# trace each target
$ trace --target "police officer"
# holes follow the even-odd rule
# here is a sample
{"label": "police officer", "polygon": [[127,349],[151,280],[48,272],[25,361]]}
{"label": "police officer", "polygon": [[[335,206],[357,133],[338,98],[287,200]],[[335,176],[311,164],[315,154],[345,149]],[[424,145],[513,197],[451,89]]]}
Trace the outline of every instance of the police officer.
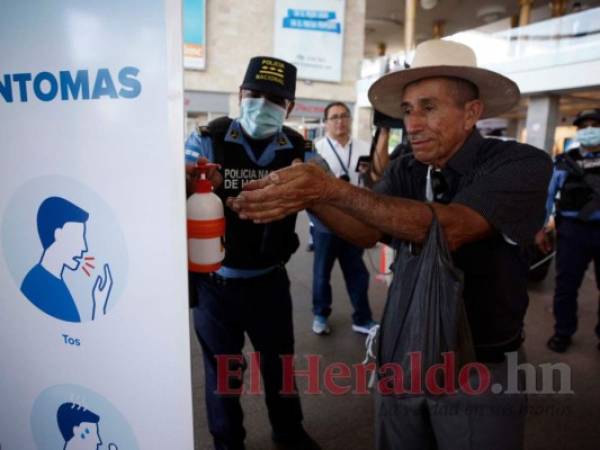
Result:
{"label": "police officer", "polygon": [[[560,155],[556,158],[554,172],[549,187],[547,207],[548,215],[556,205],[555,219],[557,244],[556,253],[556,282],[554,300],[555,332],[547,343],[549,349],[560,353],[565,352],[572,342],[571,337],[577,329],[577,294],[590,261],[594,261],[597,268],[600,264],[600,108],[580,112],[573,123],[577,128],[576,139],[581,146]],[[540,231],[536,237],[536,241],[541,250],[547,253],[551,248],[546,229]],[[595,331],[600,339],[600,318]]]}
{"label": "police officer", "polygon": [[[195,329],[203,351],[205,370],[205,393],[209,427],[216,449],[243,449],[245,434],[239,391],[242,386],[242,375],[249,363],[241,357],[246,332],[259,358],[267,407],[275,441],[291,447],[305,449],[318,448],[303,429],[301,407],[298,395],[290,392],[281,393],[283,376],[282,355],[294,355],[294,343],[290,283],[284,266],[299,245],[295,229],[296,216],[291,216],[265,226],[241,219],[226,207],[225,258],[221,269],[210,275],[190,274],[192,297],[197,303],[193,310]],[[239,94],[241,116],[236,119],[221,117],[198,129],[187,140],[185,147],[187,173],[192,175],[198,158],[205,158],[220,165],[220,172],[211,174],[215,192],[224,202],[229,197],[237,196],[247,182],[263,177],[270,172],[289,165],[295,160],[304,160],[305,152],[312,150],[312,143],[303,139],[301,135],[282,124],[294,107],[296,76],[296,67],[284,61],[270,57],[255,57],[250,60]]]}

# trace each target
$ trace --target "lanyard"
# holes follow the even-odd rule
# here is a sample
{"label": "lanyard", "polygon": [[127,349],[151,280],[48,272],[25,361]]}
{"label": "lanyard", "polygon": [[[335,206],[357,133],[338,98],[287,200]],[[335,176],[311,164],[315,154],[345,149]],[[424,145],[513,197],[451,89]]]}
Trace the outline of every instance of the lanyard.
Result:
{"label": "lanyard", "polygon": [[352,155],[352,141],[351,143],[350,141],[348,162],[346,166],[343,163],[341,158],[335,148],[333,144],[327,136],[326,138],[328,143],[338,160],[342,168],[347,176],[350,177],[349,171]]}

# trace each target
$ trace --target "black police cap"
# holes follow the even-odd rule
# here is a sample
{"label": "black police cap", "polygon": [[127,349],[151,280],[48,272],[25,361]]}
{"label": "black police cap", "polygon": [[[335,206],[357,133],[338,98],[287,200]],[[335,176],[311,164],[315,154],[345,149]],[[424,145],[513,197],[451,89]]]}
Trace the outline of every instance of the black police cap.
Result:
{"label": "black police cap", "polygon": [[242,84],[239,88],[258,91],[275,95],[291,100],[295,99],[296,76],[297,70],[295,66],[283,60],[271,57],[263,56],[260,56],[251,58]]}
{"label": "black police cap", "polygon": [[596,108],[597,109],[591,109],[582,111],[578,113],[573,123],[573,125],[578,126],[585,120],[590,120],[588,119],[600,121],[600,109]]}

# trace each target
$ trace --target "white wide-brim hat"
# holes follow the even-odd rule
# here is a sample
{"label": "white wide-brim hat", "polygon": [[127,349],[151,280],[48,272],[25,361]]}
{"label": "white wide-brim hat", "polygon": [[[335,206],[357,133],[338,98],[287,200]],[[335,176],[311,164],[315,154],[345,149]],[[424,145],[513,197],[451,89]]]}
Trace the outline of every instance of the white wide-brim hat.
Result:
{"label": "white wide-brim hat", "polygon": [[436,39],[423,42],[416,47],[414,59],[410,68],[393,72],[383,76],[374,83],[369,90],[368,97],[374,108],[378,111],[395,118],[402,118],[401,97],[406,85],[422,79],[436,77],[453,77],[467,80],[477,86],[479,93],[479,98],[484,104],[483,112],[481,118],[495,117],[509,110],[519,102],[520,92],[516,83],[499,73],[477,67],[476,56],[472,48],[457,42]]}

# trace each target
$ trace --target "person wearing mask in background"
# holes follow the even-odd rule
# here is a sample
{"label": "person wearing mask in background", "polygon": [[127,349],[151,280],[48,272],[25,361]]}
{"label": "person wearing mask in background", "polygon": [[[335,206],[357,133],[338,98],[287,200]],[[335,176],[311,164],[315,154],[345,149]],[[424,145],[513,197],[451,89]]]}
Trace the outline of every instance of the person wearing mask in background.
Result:
{"label": "person wearing mask in background", "polygon": [[[580,146],[558,156],[555,162],[553,176],[549,186],[547,204],[547,214],[549,218],[556,204],[556,211],[554,220],[556,231],[556,274],[553,310],[555,319],[555,332],[546,345],[552,350],[559,353],[565,352],[572,343],[572,336],[577,330],[577,295],[589,262],[594,261],[597,271],[600,266],[600,108],[580,112],[573,123],[577,128],[576,138]],[[536,235],[536,242],[541,251],[548,254],[552,248],[548,231],[552,228],[549,224]],[[600,340],[600,308],[599,317],[595,332]],[[600,281],[597,274],[596,282],[600,290]]]}
{"label": "person wearing mask in background", "polygon": [[[338,260],[344,277],[347,289],[354,311],[352,318],[352,329],[356,332],[366,334],[377,323],[373,320],[368,298],[369,273],[363,261],[363,249],[347,241],[335,234],[316,218],[312,217],[314,254],[313,273],[313,311],[314,317],[312,329],[315,334],[322,335],[330,334],[331,330],[328,319],[332,311],[332,291],[330,281],[331,271],[336,260]],[[359,157],[368,157],[370,150],[368,143],[351,138],[351,113],[347,105],[341,102],[332,102],[324,108],[325,136],[314,144],[318,153],[327,163],[336,177],[354,185],[362,185],[359,170]]]}
{"label": "person wearing mask in background", "polygon": [[[225,236],[225,257],[222,268],[211,274],[190,273],[192,302],[197,303],[193,310],[195,330],[203,351],[205,371],[205,390],[209,429],[216,449],[243,449],[245,433],[239,395],[234,393],[243,385],[243,370],[247,367],[242,352],[246,332],[260,358],[260,365],[273,440],[287,448],[310,449],[319,448],[302,427],[303,416],[298,395],[282,394],[282,355],[294,355],[294,340],[290,284],[285,265],[300,243],[294,229],[297,216],[293,215],[267,225],[241,220],[230,209],[225,208],[226,229]],[[225,202],[226,198],[236,196],[249,181],[258,179],[272,171],[291,165],[294,160],[304,161],[306,151],[312,151],[312,143],[282,124],[294,107],[296,76],[296,67],[282,60],[269,57],[255,57],[250,60],[239,94],[241,114],[237,119],[221,117],[192,133],[185,145],[186,170],[191,179],[195,174],[196,163],[202,158],[221,165],[220,169],[209,174],[217,195]],[[219,392],[218,373],[229,373],[226,392]],[[218,367],[219,355],[229,355],[228,367]]]}
{"label": "person wearing mask in background", "polygon": [[[523,342],[523,320],[528,304],[527,281],[528,265],[519,246],[532,243],[545,218],[545,197],[552,170],[551,160],[545,152],[525,144],[482,137],[475,127],[480,118],[493,117],[508,111],[519,103],[520,94],[516,83],[500,74],[477,67],[475,54],[471,48],[457,42],[430,39],[417,46],[411,68],[387,74],[370,86],[369,97],[375,109],[396,118],[403,118],[412,150],[411,155],[393,161],[372,191],[358,188],[328,175],[313,164],[299,164],[283,169],[247,186],[237,199],[229,199],[229,205],[244,218],[265,224],[306,207],[342,237],[367,248],[386,236],[395,239],[394,245],[424,242],[430,229],[434,209],[451,251],[453,262],[464,274],[464,299],[477,361],[486,364],[491,385],[497,383],[503,390],[507,385],[508,355],[514,357]],[[523,450],[526,397],[519,382],[517,393],[497,395],[494,388],[476,396],[460,390],[453,395],[397,396],[376,392],[376,445],[379,450],[446,448],[481,450]],[[395,273],[394,282],[401,279],[405,273]],[[469,383],[483,381],[476,375]],[[479,410],[475,421],[472,413]],[[387,301],[400,301],[391,297]]]}

